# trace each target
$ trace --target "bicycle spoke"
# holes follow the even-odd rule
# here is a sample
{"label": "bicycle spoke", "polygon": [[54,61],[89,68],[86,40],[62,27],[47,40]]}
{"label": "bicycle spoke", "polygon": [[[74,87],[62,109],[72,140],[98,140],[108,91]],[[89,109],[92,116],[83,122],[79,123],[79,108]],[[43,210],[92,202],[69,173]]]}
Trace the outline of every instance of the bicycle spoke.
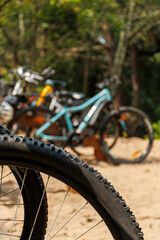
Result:
{"label": "bicycle spoke", "polygon": [[1,196],[1,199],[4,197],[9,195],[19,190],[19,188],[15,189]]}
{"label": "bicycle spoke", "polygon": [[12,172],[11,170],[8,174],[4,175],[1,179],[3,179],[7,177],[12,174]]}
{"label": "bicycle spoke", "polygon": [[45,240],[47,240],[48,237],[54,225],[59,214],[66,199],[70,190],[70,186],[67,191],[61,204],[55,217],[53,221],[47,234],[45,238]]}
{"label": "bicycle spoke", "polygon": [[55,235],[51,235],[53,236],[48,240],[50,240],[61,230],[75,217],[81,210],[82,212],[82,208],[83,210],[84,208],[88,203],[87,201],[73,216],[63,225],[62,226],[62,227],[57,230],[54,234]]}
{"label": "bicycle spoke", "polygon": [[27,170],[26,168],[24,175],[21,188],[20,191],[19,197],[18,198],[17,205],[15,213],[13,220],[13,223],[11,228],[9,240],[11,239],[13,229],[16,217],[19,205],[21,196],[22,194],[24,184],[27,172]]}
{"label": "bicycle spoke", "polygon": [[[5,236],[10,236],[10,234],[2,233],[0,233],[0,235]],[[15,237],[20,239],[21,236],[15,235],[12,234],[11,237]]]}
{"label": "bicycle spoke", "polygon": [[85,232],[75,239],[76,240],[81,239],[79,238],[83,236],[93,229],[103,222],[105,220],[102,220],[96,224]]}

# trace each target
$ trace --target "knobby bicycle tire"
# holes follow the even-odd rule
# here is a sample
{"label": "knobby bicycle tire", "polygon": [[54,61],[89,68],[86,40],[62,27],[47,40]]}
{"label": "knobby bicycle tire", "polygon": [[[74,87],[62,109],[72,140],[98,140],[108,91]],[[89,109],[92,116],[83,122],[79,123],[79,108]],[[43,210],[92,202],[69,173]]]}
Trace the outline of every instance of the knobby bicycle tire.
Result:
{"label": "knobby bicycle tire", "polygon": [[4,165],[10,165],[18,167],[29,168],[34,170],[43,172],[56,178],[70,186],[86,199],[91,204],[101,217],[104,222],[111,232],[113,239],[120,240],[134,240],[143,239],[143,234],[139,225],[136,221],[135,217],[124,200],[111,184],[97,171],[82,160],[67,152],[48,143],[42,142],[34,139],[15,136],[0,135],[0,163]]}
{"label": "knobby bicycle tire", "polygon": [[[24,221],[21,233],[21,240],[25,240],[29,239],[29,233],[31,232],[39,204],[42,197],[42,195],[44,191],[44,186],[43,181],[41,176],[38,171],[28,169],[26,174],[25,181],[22,193],[24,212]],[[30,240],[43,240],[46,232],[47,222],[48,216],[48,209],[46,193],[44,193],[43,201],[42,201],[34,228]],[[10,172],[3,177],[5,180],[7,176],[12,175],[12,176],[7,184],[11,186],[13,185],[13,179],[15,180],[16,184],[19,188],[20,191],[23,182],[25,171],[25,169],[12,165],[8,165],[8,171]],[[1,177],[1,190],[3,190],[4,191],[0,193],[0,200],[2,196],[3,197],[3,201],[2,201],[7,207],[7,204],[4,199],[5,195],[7,196],[11,193],[19,189],[15,189],[8,193],[5,193],[5,192],[2,186],[2,175]],[[8,131],[8,130],[1,127],[0,128],[0,132],[1,136],[10,135],[12,134]],[[4,233],[0,232],[0,236],[8,236],[10,235],[9,231],[8,233]],[[12,204],[8,204],[10,205],[14,205],[13,202]],[[8,218],[7,221],[9,220]]]}
{"label": "knobby bicycle tire", "polygon": [[[136,108],[132,107],[124,106],[110,112],[110,113],[103,121],[100,128],[100,143],[103,150],[113,164],[128,163],[130,164],[135,163],[140,163],[146,158],[150,151],[152,147],[154,137],[152,125],[150,120],[146,114],[140,110]],[[107,142],[112,138],[112,134],[109,135],[108,133],[105,134],[109,125],[113,122],[112,129],[113,132],[114,125],[119,127],[119,135],[114,144],[111,148],[107,147]],[[121,119],[124,121],[128,131],[125,136],[125,134],[120,124]]]}

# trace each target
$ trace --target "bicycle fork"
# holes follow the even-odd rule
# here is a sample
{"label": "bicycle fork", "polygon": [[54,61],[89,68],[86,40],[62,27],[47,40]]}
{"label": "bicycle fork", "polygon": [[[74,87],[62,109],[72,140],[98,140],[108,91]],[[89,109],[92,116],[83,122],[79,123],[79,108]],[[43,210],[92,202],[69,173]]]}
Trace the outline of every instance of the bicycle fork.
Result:
{"label": "bicycle fork", "polygon": [[125,121],[127,118],[127,117],[122,115],[122,117],[119,112],[117,112],[116,121],[120,126],[120,130],[122,134],[122,136],[126,138],[129,137],[129,134]]}

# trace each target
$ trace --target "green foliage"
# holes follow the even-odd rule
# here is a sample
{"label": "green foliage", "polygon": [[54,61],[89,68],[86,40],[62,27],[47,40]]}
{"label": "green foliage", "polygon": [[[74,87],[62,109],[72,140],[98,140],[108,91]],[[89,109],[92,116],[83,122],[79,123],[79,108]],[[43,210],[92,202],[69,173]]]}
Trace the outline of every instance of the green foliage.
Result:
{"label": "green foliage", "polygon": [[[122,0],[20,0],[12,1],[3,8],[0,14],[0,66],[9,69],[18,65],[29,65],[34,71],[40,71],[45,67],[52,66],[56,71],[55,78],[67,81],[69,90],[85,91],[89,97],[95,92],[95,83],[107,77],[111,74],[109,63],[111,57],[114,59],[117,52],[117,47],[120,40],[121,33],[125,32],[128,25],[128,21],[129,3],[134,1]],[[125,104],[131,104],[133,96],[131,77],[132,73],[131,68],[131,64],[130,47],[135,43],[138,53],[138,58],[137,62],[141,91],[140,108],[150,115],[153,122],[160,118],[160,109],[159,104],[160,100],[159,93],[160,86],[159,82],[160,76],[159,70],[160,58],[159,54],[160,30],[158,26],[160,6],[160,1],[156,0],[135,0],[135,8],[131,21],[130,31],[127,38],[123,41],[120,50],[120,58],[124,50],[126,53],[122,59],[122,76],[124,92]],[[155,52],[152,54],[140,53],[143,52]],[[87,80],[87,89],[83,88]],[[157,13],[156,17],[153,15]]]}
{"label": "green foliage", "polygon": [[160,139],[160,119],[159,121],[152,124],[152,126],[154,130],[154,138],[156,139]]}

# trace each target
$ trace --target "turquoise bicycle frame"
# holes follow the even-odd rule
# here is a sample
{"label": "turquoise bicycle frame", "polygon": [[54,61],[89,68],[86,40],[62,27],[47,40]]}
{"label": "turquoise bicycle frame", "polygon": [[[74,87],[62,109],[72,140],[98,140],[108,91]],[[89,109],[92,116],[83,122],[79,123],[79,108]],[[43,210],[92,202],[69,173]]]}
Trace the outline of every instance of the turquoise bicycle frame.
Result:
{"label": "turquoise bicycle frame", "polygon": [[76,130],[77,135],[78,134],[81,134],[87,127],[88,125],[91,121],[96,111],[100,106],[100,104],[104,102],[105,105],[108,102],[112,101],[112,96],[111,98],[110,91],[106,88],[88,100],[84,103],[79,106],[71,107],[63,107],[61,111],[59,112],[47,122],[39,128],[36,132],[36,136],[46,140],[62,141],[66,141],[68,140],[68,136],[52,136],[44,133],[44,131],[59,119],[63,116],[64,116],[69,132],[70,133],[74,132],[74,128],[70,117],[70,113],[72,113],[82,111],[91,106],[92,106],[84,118],[82,122],[81,122]]}

